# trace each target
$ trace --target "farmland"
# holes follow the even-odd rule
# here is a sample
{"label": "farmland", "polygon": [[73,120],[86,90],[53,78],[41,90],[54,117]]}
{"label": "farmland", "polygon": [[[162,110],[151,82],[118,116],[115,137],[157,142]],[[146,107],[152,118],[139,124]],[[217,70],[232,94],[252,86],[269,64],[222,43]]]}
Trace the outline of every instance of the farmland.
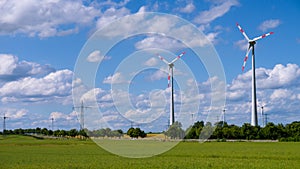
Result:
{"label": "farmland", "polygon": [[204,143],[192,142],[182,142],[169,151],[160,155],[149,158],[126,158],[111,154],[98,146],[92,141],[88,140],[66,139],[38,139],[27,136],[10,135],[5,137],[0,136],[0,155],[1,163],[0,168],[91,168],[296,168],[300,166],[300,142],[208,142]]}

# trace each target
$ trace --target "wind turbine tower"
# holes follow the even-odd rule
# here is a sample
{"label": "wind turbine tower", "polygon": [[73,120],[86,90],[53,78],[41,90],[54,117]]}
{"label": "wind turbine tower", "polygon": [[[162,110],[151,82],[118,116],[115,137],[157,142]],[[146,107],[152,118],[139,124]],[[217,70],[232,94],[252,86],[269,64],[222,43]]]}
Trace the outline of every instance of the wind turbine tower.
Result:
{"label": "wind turbine tower", "polygon": [[173,73],[174,63],[179,59],[186,53],[184,52],[183,52],[170,62],[166,61],[162,56],[158,55],[158,56],[163,62],[167,64],[169,69],[168,78],[168,86],[170,89],[170,125],[171,125],[175,122],[174,111],[174,91],[173,87],[174,89],[173,82]]}
{"label": "wind turbine tower", "polygon": [[249,44],[249,45],[245,58],[244,57],[244,62],[242,67],[242,71],[244,71],[244,70],[248,56],[250,52],[251,49],[252,51],[252,108],[251,121],[251,125],[254,126],[258,126],[257,109],[256,92],[256,84],[255,67],[255,58],[254,47],[256,43],[257,40],[264,38],[272,34],[273,34],[273,32],[267,33],[252,39],[249,39],[245,32],[238,23],[236,24],[240,31],[248,42]]}
{"label": "wind turbine tower", "polygon": [[225,114],[226,110],[224,106],[223,113],[223,127],[225,123]]}
{"label": "wind turbine tower", "polygon": [[51,121],[51,128],[53,132],[53,127],[54,119],[52,116]]}
{"label": "wind turbine tower", "polygon": [[264,110],[265,106],[266,105],[262,104],[259,106],[261,109],[261,113],[262,121],[262,125],[264,128],[266,124],[265,121],[265,114]]}

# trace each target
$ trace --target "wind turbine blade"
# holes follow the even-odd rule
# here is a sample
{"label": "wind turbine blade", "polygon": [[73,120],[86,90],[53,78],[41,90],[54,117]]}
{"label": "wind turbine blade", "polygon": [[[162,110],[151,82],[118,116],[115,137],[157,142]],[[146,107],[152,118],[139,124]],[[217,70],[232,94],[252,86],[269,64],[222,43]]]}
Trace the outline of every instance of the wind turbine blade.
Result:
{"label": "wind turbine blade", "polygon": [[168,66],[169,64],[163,57],[158,54],[157,55],[160,59],[161,60],[167,64]]}
{"label": "wind turbine blade", "polygon": [[249,40],[249,39],[245,32],[237,22],[236,24],[237,26],[240,31],[247,40],[248,42]]}
{"label": "wind turbine blade", "polygon": [[168,78],[168,89],[170,87],[171,73],[171,67],[169,67]]}
{"label": "wind turbine blade", "polygon": [[248,59],[249,54],[252,48],[252,46],[250,47],[249,48],[244,59],[243,66],[242,67],[242,71],[244,71],[245,66]]}
{"label": "wind turbine blade", "polygon": [[175,59],[170,62],[170,64],[174,63],[175,62],[182,57],[185,53],[186,52],[182,52],[182,53],[175,58]]}
{"label": "wind turbine blade", "polygon": [[256,41],[260,39],[264,38],[272,34],[274,34],[274,32],[269,32],[271,33],[264,34],[260,36],[253,39],[252,41]]}

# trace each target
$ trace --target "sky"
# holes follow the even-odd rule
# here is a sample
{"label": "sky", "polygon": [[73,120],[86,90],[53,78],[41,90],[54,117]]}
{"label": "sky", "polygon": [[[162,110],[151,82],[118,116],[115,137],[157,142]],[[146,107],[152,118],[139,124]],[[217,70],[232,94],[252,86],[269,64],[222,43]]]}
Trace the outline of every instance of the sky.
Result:
{"label": "sky", "polygon": [[[138,126],[147,131],[164,131],[169,123],[169,91],[167,78],[168,66],[156,56],[161,54],[168,62],[183,52],[187,52],[174,65],[175,118],[187,127],[197,121],[220,120],[225,105],[225,120],[230,124],[242,125],[244,123],[250,123],[251,111],[251,54],[243,72],[242,67],[248,44],[235,23],[239,23],[250,39],[272,31],[274,34],[258,41],[255,47],[257,94],[258,106],[264,105],[264,113],[268,114],[268,121],[285,124],[300,120],[300,59],[299,55],[300,39],[299,29],[300,3],[296,1],[284,1],[206,0],[144,1],[132,0],[110,1],[70,0],[47,0],[43,1],[33,0],[21,1],[13,0],[0,2],[0,114],[2,123],[5,115],[7,129],[45,127],[51,129],[79,129],[80,107],[82,100],[85,107],[85,127],[92,129],[107,127],[126,130],[131,126]],[[212,104],[215,97],[214,89],[221,89],[219,97],[225,97],[221,106]],[[261,108],[258,107],[259,124],[262,125]],[[214,74],[215,70],[221,70],[220,78]],[[127,34],[114,43],[122,33]],[[215,59],[212,64],[207,64],[209,59]],[[103,51],[111,44],[113,44],[109,50]],[[201,56],[197,55],[197,50],[201,52]],[[209,116],[213,112],[219,112]]]}

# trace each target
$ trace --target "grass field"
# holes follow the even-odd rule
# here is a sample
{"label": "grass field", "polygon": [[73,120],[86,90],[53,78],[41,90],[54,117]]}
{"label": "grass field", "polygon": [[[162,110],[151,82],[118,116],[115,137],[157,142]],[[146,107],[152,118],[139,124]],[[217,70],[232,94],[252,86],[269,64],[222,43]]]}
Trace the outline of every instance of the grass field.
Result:
{"label": "grass field", "polygon": [[0,158],[1,162],[0,167],[5,169],[12,168],[66,168],[240,168],[294,168],[300,168],[300,143],[274,142],[261,143],[247,142],[208,142],[204,143],[190,142],[182,142],[169,151],[160,155],[149,158],[126,158],[111,154],[105,151],[90,140],[85,141],[72,139],[66,140],[37,139],[27,136],[8,136],[4,138],[0,136]]}

